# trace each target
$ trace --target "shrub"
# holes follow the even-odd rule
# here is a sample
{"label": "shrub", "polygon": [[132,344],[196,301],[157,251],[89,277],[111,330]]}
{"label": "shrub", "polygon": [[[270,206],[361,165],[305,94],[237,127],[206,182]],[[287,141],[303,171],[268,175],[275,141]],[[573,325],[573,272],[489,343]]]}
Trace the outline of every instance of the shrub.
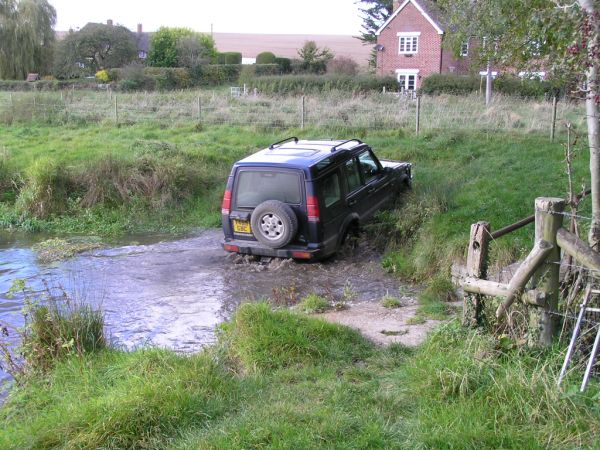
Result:
{"label": "shrub", "polygon": [[274,62],[279,66],[280,72],[280,73],[285,74],[289,74],[292,70],[291,59],[282,57],[276,57]]}
{"label": "shrub", "polygon": [[387,295],[381,300],[381,305],[386,308],[391,309],[393,309],[401,307],[402,305],[401,301],[398,298]]}
{"label": "shrub", "polygon": [[318,295],[314,294],[310,294],[303,298],[301,302],[297,306],[299,310],[307,314],[321,313],[327,311],[331,307],[328,300]]}
{"label": "shrub", "polygon": [[103,83],[106,83],[110,81],[110,79],[109,74],[107,70],[99,70],[95,75],[97,80]]}
{"label": "shrub", "polygon": [[523,98],[537,98],[539,99],[559,93],[560,89],[556,88],[551,82],[534,79],[524,79],[509,75],[510,74],[505,74],[498,77],[494,82],[494,91],[507,95],[517,96]]}
{"label": "shrub", "polygon": [[340,56],[328,61],[327,66],[327,73],[337,75],[348,75],[353,76],[357,74],[358,70],[358,63],[353,59],[348,57]]}
{"label": "shrub", "polygon": [[227,83],[236,82],[239,78],[242,68],[241,64],[225,64],[223,65],[211,65],[199,66],[193,69],[192,76],[196,84],[201,85],[218,85]]}
{"label": "shrub", "polygon": [[256,58],[256,64],[274,64],[276,61],[276,56],[272,52],[266,51],[258,54]]}
{"label": "shrub", "polygon": [[[62,288],[52,289],[48,287],[41,293],[30,289],[23,280],[16,280],[9,292],[10,296],[19,293],[25,296],[23,313],[25,324],[18,332],[21,346],[14,352],[10,343],[11,337],[7,330],[0,344],[0,348],[5,359],[5,365],[11,370],[12,374],[18,377],[30,371],[40,371],[45,372],[52,368],[57,361],[69,355],[75,354],[80,355],[104,349],[107,343],[104,333],[104,320],[102,312],[86,303],[81,298],[75,298]],[[24,358],[24,362],[19,362],[14,353],[20,354]]]}
{"label": "shrub", "polygon": [[144,66],[137,63],[133,63],[124,67],[121,71],[118,79],[120,79],[119,88],[125,91],[132,91],[146,89],[152,90],[156,85],[155,81],[145,73]]}
{"label": "shrub", "polygon": [[34,162],[25,172],[25,182],[16,199],[16,209],[21,215],[21,217],[46,218],[55,213],[58,213],[65,209],[67,186],[69,182],[64,172],[54,160],[46,157],[42,157]]}

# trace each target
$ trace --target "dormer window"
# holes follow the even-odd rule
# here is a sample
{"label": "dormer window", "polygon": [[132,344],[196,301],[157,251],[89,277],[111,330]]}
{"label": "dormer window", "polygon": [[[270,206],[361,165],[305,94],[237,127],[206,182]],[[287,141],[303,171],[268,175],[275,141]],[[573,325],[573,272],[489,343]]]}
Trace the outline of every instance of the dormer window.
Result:
{"label": "dormer window", "polygon": [[421,32],[402,32],[397,34],[399,41],[399,47],[398,54],[416,54],[418,51],[418,42]]}

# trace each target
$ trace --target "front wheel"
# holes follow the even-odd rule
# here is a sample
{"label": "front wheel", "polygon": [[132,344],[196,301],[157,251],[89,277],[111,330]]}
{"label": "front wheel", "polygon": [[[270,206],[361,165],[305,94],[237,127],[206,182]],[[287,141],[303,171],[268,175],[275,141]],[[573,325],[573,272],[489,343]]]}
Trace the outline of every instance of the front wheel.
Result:
{"label": "front wheel", "polygon": [[267,200],[256,207],[251,216],[251,222],[253,233],[257,240],[264,245],[273,248],[280,248],[290,243],[298,231],[298,220],[295,213],[290,206],[282,202],[275,200]]}

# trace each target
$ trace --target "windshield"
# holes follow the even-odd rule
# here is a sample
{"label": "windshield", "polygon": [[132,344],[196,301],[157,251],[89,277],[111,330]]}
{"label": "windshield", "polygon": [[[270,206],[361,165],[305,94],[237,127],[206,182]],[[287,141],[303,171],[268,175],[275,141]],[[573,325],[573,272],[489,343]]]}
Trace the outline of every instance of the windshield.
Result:
{"label": "windshield", "polygon": [[299,174],[294,172],[258,171],[244,170],[239,173],[237,181],[235,196],[235,203],[236,207],[244,207],[253,208],[267,200],[278,200],[285,203],[297,205],[301,203],[300,178]]}

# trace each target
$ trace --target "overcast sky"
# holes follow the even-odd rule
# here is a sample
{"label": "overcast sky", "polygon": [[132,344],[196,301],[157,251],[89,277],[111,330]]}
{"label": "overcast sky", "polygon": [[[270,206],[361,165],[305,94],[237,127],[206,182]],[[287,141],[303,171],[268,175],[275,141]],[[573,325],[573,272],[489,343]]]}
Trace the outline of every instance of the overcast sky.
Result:
{"label": "overcast sky", "polygon": [[104,0],[100,1],[78,0],[48,0],[57,9],[57,21],[56,30],[63,31],[80,28],[89,22],[105,22],[110,19],[135,31],[138,23],[142,23],[144,31],[156,31],[160,26],[187,27],[199,32],[210,32],[212,23],[214,32],[229,32],[275,34],[329,34],[358,35],[360,28],[361,20],[355,0],[303,0],[299,1],[285,0],[198,0],[194,1],[176,0],[157,1],[147,0]]}

